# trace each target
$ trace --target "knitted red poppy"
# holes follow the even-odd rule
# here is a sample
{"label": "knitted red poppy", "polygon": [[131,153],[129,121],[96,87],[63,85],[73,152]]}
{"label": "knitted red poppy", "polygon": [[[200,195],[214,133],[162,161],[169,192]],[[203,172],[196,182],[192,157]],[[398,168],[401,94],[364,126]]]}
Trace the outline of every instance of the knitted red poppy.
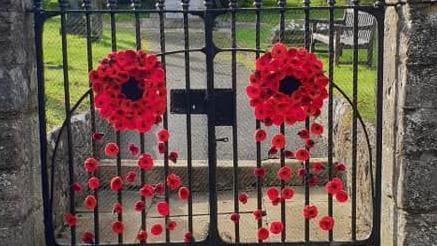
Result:
{"label": "knitted red poppy", "polygon": [[267,52],[256,60],[255,71],[250,75],[249,84],[246,88],[246,93],[254,110],[255,117],[265,123],[279,125],[283,123],[290,125],[300,121],[304,121],[307,116],[315,116],[319,115],[324,100],[328,94],[326,88],[329,79],[323,74],[323,63],[317,58],[315,54],[309,52],[304,49],[288,48],[283,43],[276,43],[269,52]]}
{"label": "knitted red poppy", "polygon": [[156,121],[166,111],[166,88],[164,82],[165,73],[155,54],[147,54],[143,51],[125,50],[115,52],[112,52],[102,59],[96,69],[90,71],[89,76],[94,94],[94,105],[98,110],[101,116],[107,120],[116,130],[136,130],[140,132],[148,132]]}

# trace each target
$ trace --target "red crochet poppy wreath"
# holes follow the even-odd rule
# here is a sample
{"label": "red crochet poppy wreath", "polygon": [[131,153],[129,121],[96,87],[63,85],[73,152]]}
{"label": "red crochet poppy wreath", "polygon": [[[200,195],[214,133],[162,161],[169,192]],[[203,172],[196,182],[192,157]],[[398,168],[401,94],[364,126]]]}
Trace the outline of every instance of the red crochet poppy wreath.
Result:
{"label": "red crochet poppy wreath", "polygon": [[113,52],[101,60],[97,69],[90,71],[89,76],[94,94],[94,103],[100,114],[104,118],[117,130],[137,130],[140,132],[145,132],[149,131],[154,123],[160,122],[162,114],[166,111],[166,88],[164,82],[165,73],[155,54],[147,54],[143,51],[123,50],[123,51]]}
{"label": "red crochet poppy wreath", "polygon": [[269,52],[267,52],[256,60],[256,69],[250,76],[249,84],[246,88],[246,92],[249,98],[251,107],[253,107],[256,119],[261,120],[265,125],[269,125],[273,124],[278,125],[285,123],[292,126],[295,122],[304,121],[307,116],[317,116],[320,114],[323,101],[328,95],[326,88],[329,79],[323,74],[323,65],[316,55],[305,50],[305,49],[287,48],[283,43],[276,43]]}

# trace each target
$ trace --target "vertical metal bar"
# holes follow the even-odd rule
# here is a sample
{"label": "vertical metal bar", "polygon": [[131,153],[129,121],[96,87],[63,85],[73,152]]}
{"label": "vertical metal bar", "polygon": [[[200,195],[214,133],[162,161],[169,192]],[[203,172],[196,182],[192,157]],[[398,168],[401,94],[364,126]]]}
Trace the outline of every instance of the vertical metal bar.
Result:
{"label": "vertical metal bar", "polygon": [[[304,5],[304,37],[305,47],[308,51],[310,47],[310,32],[309,28],[310,10],[310,0],[305,0],[303,1]],[[310,171],[310,166],[309,168],[310,163],[309,159],[304,162],[305,163],[304,167],[306,171],[304,186],[305,192],[304,190],[305,196],[305,205],[308,205],[310,202],[310,188],[308,182]],[[310,239],[309,219],[305,219],[305,231],[304,229],[305,237],[305,242],[308,243]],[[310,120],[308,116],[305,120],[305,127],[308,131],[309,129]],[[309,150],[308,147],[307,150]]]}
{"label": "vertical metal bar", "polygon": [[[190,92],[191,88],[190,77],[190,70],[189,35],[188,16],[189,0],[182,0],[183,17],[184,39],[184,51],[185,65],[185,69],[186,95],[186,107],[187,111],[186,118],[187,149],[187,162],[188,182],[188,186],[191,191],[192,189],[192,146],[191,123],[191,105]],[[193,231],[193,206],[192,193],[190,191],[188,199],[188,231],[192,233]]]}
{"label": "vertical metal bar", "polygon": [[[165,0],[158,0],[157,6],[159,10],[160,34],[160,47],[162,55],[161,60],[162,66],[165,72],[166,70],[166,62],[165,49],[166,51],[165,42],[165,31],[164,27],[165,18],[164,20],[165,11],[164,13],[165,4]],[[165,180],[169,173],[168,150],[168,142],[165,143],[164,160],[164,173],[165,193],[165,201],[169,204],[169,189],[165,181]],[[170,238],[170,234],[168,228],[169,215],[165,216],[165,242],[169,244]],[[163,117],[163,128],[168,130],[168,119],[167,110],[166,110]],[[166,84],[166,78],[164,82]]]}
{"label": "vertical metal bar", "polygon": [[[135,21],[135,28],[136,48],[137,50],[141,50],[141,34],[140,17],[140,13],[136,11],[137,9],[141,8],[141,1],[137,0],[131,0],[131,6],[133,11],[135,11],[134,15]],[[141,228],[142,230],[146,230],[146,212],[144,207],[141,212]],[[144,133],[140,133],[140,151],[142,155],[145,151],[145,142]],[[140,169],[140,176],[141,188],[145,183],[145,171],[142,169]],[[141,196],[141,201],[146,202],[145,196]],[[143,241],[146,242],[146,240]]]}
{"label": "vertical metal bar", "polygon": [[[63,61],[64,99],[66,122],[67,136],[66,134],[67,142],[69,173],[69,180],[70,188],[69,192],[70,200],[69,207],[70,213],[75,214],[75,196],[72,184],[74,183],[74,167],[72,139],[71,124],[70,101],[68,60],[67,40],[66,25],[66,12],[67,2],[64,0],[60,0],[59,4],[61,12],[61,32],[62,54]],[[71,245],[76,245],[76,232],[75,227],[70,227]]]}
{"label": "vertical metal bar", "polygon": [[[285,25],[285,12],[286,0],[278,0],[278,6],[280,9],[280,30],[279,41],[283,41],[284,37]],[[281,242],[285,242],[286,236],[286,226],[285,205],[285,199],[281,199],[281,221],[284,227],[284,229],[281,233]],[[284,149],[283,147],[280,151],[280,166],[283,167],[285,166],[285,160]],[[280,133],[284,135],[285,137],[285,126],[283,122],[280,127]],[[281,180],[280,184],[281,188],[281,190],[284,189],[285,185],[285,181]]]}
{"label": "vertical metal bar", "polygon": [[351,218],[352,216],[351,232],[352,240],[355,241],[356,239],[356,231],[357,227],[356,218],[357,184],[356,185],[357,165],[357,112],[358,108],[357,101],[357,95],[358,86],[357,82],[358,68],[358,33],[359,29],[358,24],[358,11],[357,7],[359,3],[359,0],[353,0],[352,2],[354,7],[353,12],[353,75],[353,91],[352,100],[353,104],[352,127],[352,199]]}
{"label": "vertical metal bar", "polygon": [[[238,150],[238,145],[237,126],[238,128],[237,119],[237,79],[236,52],[237,51],[233,50],[231,60],[231,70],[233,97],[233,103],[232,107],[233,113],[232,136],[233,152],[233,187],[234,209],[234,213],[239,214],[239,198],[238,200],[239,192],[239,185]],[[237,48],[236,33],[236,9],[238,8],[236,0],[230,0],[229,5],[231,12],[231,40],[233,49]],[[239,223],[234,223],[234,230],[235,242],[238,243],[240,242],[240,232]]]}
{"label": "vertical metal bar", "polygon": [[208,172],[209,184],[209,211],[210,215],[209,228],[208,241],[215,244],[219,238],[217,224],[217,201],[216,178],[217,161],[216,158],[216,143],[215,120],[215,110],[214,87],[214,58],[217,52],[217,49],[213,41],[213,28],[216,16],[211,10],[213,6],[213,2],[210,0],[206,0],[204,3],[206,8],[204,14],[204,26],[205,44],[204,51],[206,59],[206,70],[207,92],[206,98],[207,106],[208,146],[208,162],[209,168]]}
{"label": "vertical metal bar", "polygon": [[[116,51],[117,49],[116,34],[116,23],[115,12],[113,12],[117,7],[117,0],[109,0],[108,2],[108,6],[111,10],[110,14],[111,36],[111,41],[112,51]],[[116,159],[116,163],[117,167],[116,170],[117,176],[121,176],[121,151],[118,152]],[[121,143],[121,135],[120,131],[116,131],[116,142],[119,147]],[[121,205],[122,203],[122,191],[121,189],[117,191],[117,200]],[[123,243],[123,233],[119,233],[121,234],[118,234],[118,243]],[[119,211],[118,215],[118,219],[119,221],[123,221],[123,213]]]}
{"label": "vertical metal bar", "polygon": [[45,240],[48,245],[55,244],[53,229],[52,211],[50,203],[50,198],[49,179],[47,161],[47,133],[46,124],[45,101],[44,71],[43,52],[43,27],[45,19],[44,13],[42,7],[42,0],[34,0],[34,30],[35,34],[36,66],[37,89],[38,93],[38,109],[39,131],[40,152],[41,172],[41,182],[43,206],[43,215]]}
{"label": "vertical metal bar", "polygon": [[[261,0],[254,0],[253,6],[254,5],[256,9],[256,24],[255,28],[256,34],[255,38],[256,46],[256,58],[260,58],[260,28],[261,14],[260,16],[261,10]],[[262,210],[262,179],[261,177],[257,177],[257,208],[258,210]],[[261,142],[256,142],[256,167],[259,168],[261,167]],[[256,120],[256,128],[257,130],[261,128],[261,122],[258,120]],[[262,227],[262,219],[259,219],[257,225],[258,229]],[[263,240],[257,240],[260,244]]]}
{"label": "vertical metal bar", "polygon": [[[86,33],[87,55],[87,66],[88,72],[92,70],[93,66],[92,48],[91,37],[91,25],[90,12],[88,12],[91,8],[91,0],[83,0],[83,6],[87,12],[85,12],[86,24]],[[97,201],[97,204],[93,211],[94,225],[94,236],[95,234],[94,242],[98,245],[100,240],[99,239],[99,209],[98,202],[99,204],[98,195],[98,189],[94,189],[93,194]],[[91,127],[91,133],[95,133],[97,128],[96,123],[94,103],[94,95],[92,90],[90,90],[90,103],[89,108],[91,117],[90,121]],[[92,154],[95,158],[97,155],[97,150],[96,141],[92,138]],[[96,169],[89,177],[95,176],[98,177],[98,172]],[[91,81],[89,81],[89,86],[91,89]]]}
{"label": "vertical metal bar", "polygon": [[[328,0],[329,10],[329,44],[328,50],[329,54],[328,63],[328,75],[330,83],[328,85],[328,179],[331,180],[332,178],[333,154],[333,92],[333,87],[332,82],[334,78],[333,71],[334,73],[334,36],[335,32],[334,25],[334,20],[335,0]],[[332,195],[328,193],[328,215],[333,217],[333,202]],[[328,233],[329,241],[333,241],[333,232],[331,229]]]}
{"label": "vertical metal bar", "polygon": [[383,75],[384,71],[383,66],[384,58],[383,54],[384,42],[384,17],[385,19],[384,11],[385,7],[383,1],[377,1],[374,6],[378,9],[377,13],[378,29],[378,44],[377,42],[378,50],[377,86],[376,117],[376,144],[375,183],[375,193],[373,215],[373,225],[372,232],[374,239],[374,245],[380,245],[381,212],[381,199],[382,167],[382,144],[383,122],[383,97],[384,99]]}

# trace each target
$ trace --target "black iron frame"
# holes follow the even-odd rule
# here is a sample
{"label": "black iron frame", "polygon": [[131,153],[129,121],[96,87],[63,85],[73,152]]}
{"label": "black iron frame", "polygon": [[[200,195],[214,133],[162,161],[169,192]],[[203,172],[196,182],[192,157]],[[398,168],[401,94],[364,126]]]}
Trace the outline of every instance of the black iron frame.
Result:
{"label": "black iron frame", "polygon": [[[160,21],[160,32],[161,60],[165,69],[165,57],[170,54],[183,53],[185,57],[185,67],[186,88],[185,98],[187,131],[187,157],[188,187],[192,185],[191,134],[191,111],[192,99],[190,95],[190,52],[202,52],[206,58],[206,78],[207,84],[205,105],[208,123],[208,143],[210,224],[206,241],[195,241],[190,244],[208,245],[229,244],[257,244],[255,243],[240,243],[239,226],[235,224],[235,243],[226,243],[220,238],[217,225],[218,218],[217,207],[216,172],[216,101],[214,83],[214,57],[221,52],[232,52],[232,72],[233,108],[236,103],[236,52],[254,52],[258,58],[263,51],[260,47],[260,23],[262,11],[279,11],[281,38],[285,27],[285,15],[288,10],[303,10],[305,15],[304,21],[305,31],[305,48],[310,49],[310,31],[309,27],[311,10],[329,10],[329,67],[327,72],[330,79],[328,106],[328,165],[330,171],[333,164],[333,89],[339,91],[353,107],[352,127],[352,233],[350,241],[334,241],[333,231],[329,231],[329,241],[314,241],[310,239],[309,222],[305,220],[305,240],[300,242],[286,242],[285,231],[281,236],[281,242],[267,244],[276,245],[282,244],[293,245],[380,245],[381,180],[382,140],[383,66],[384,20],[385,5],[381,0],[372,5],[359,5],[358,0],[347,6],[336,6],[334,0],[328,0],[328,6],[310,6],[310,0],[304,0],[302,7],[286,7],[285,0],[278,0],[278,7],[262,8],[262,0],[255,0],[253,8],[238,8],[236,0],[231,0],[228,8],[215,9],[212,1],[205,1],[205,10],[189,10],[189,0],[181,0],[182,10],[165,10],[164,0],[158,0],[156,10],[141,9],[140,1],[132,0],[132,10],[118,9],[116,0],[109,0],[107,9],[91,9],[91,0],[83,0],[83,9],[77,10],[67,9],[66,0],[59,0],[59,10],[47,10],[43,9],[41,0],[35,0],[33,10],[35,21],[35,38],[38,86],[39,126],[41,171],[44,211],[45,236],[47,245],[59,245],[54,236],[52,211],[54,160],[47,160],[47,138],[43,50],[43,25],[46,20],[54,16],[61,16],[61,27],[66,119],[61,128],[62,133],[65,129],[67,136],[70,183],[73,183],[73,155],[70,118],[81,102],[89,96],[92,132],[96,130],[95,113],[93,106],[93,95],[91,89],[85,94],[71,108],[69,85],[66,32],[65,27],[66,13],[82,13],[86,19],[86,31],[88,70],[92,69],[93,58],[92,54],[90,16],[97,13],[110,15],[112,50],[117,50],[115,16],[119,13],[132,13],[135,19],[136,48],[141,50],[141,40],[140,13],[157,13]],[[373,222],[371,235],[366,240],[357,240],[356,231],[356,189],[357,155],[357,133],[358,121],[363,127],[369,149],[370,168],[372,168],[372,151],[367,131],[357,108],[358,48],[358,26],[357,21],[358,11],[368,12],[376,18],[378,25],[377,52],[376,119],[375,169],[372,173]],[[334,82],[334,72],[333,65],[334,10],[352,8],[355,14],[354,23],[353,80],[353,94],[351,100]],[[184,50],[165,51],[164,13],[179,13],[183,14]],[[255,12],[256,48],[238,48],[236,41],[236,12]],[[213,27],[217,16],[231,13],[231,30],[232,48],[218,48],[213,41]],[[188,14],[203,18],[205,46],[199,49],[189,49],[189,25]],[[238,193],[238,158],[234,157],[234,211],[239,212]],[[99,212],[97,207],[94,211],[95,244],[99,245]],[[188,228],[192,232],[193,224],[193,212],[191,194],[188,200]],[[257,179],[257,207],[262,210],[262,179]],[[233,146],[234,156],[237,151],[237,129],[235,119],[232,124]],[[257,155],[256,167],[261,167],[261,143],[256,143]],[[333,215],[332,195],[328,195],[328,214]],[[70,190],[70,212],[74,212],[74,192]],[[309,187],[305,184],[305,204],[309,204],[310,198]],[[144,210],[141,214],[141,228],[146,229],[146,218]],[[286,224],[284,203],[281,202],[281,221]],[[168,174],[168,151],[164,155],[164,170]],[[153,245],[166,245],[170,243],[169,231],[167,229],[164,243]],[[121,156],[117,155],[117,172],[121,173]],[[75,246],[75,232],[74,227],[71,231],[71,244]],[[140,134],[141,150],[144,153],[144,135]],[[165,114],[163,124],[164,128],[168,127],[167,113]],[[286,162],[282,151],[280,157],[281,167]],[[122,202],[122,190],[117,193],[117,201]],[[121,234],[118,238],[118,244],[135,245],[123,243],[123,238]],[[145,173],[141,171],[141,183],[145,182]],[[165,189],[165,199],[169,201],[169,191]],[[93,141],[92,153],[96,154],[96,145]],[[117,142],[120,142],[120,133],[116,132]],[[286,128],[282,125],[279,130],[284,133]],[[304,167],[308,170],[310,162],[306,162]],[[182,245],[186,243],[171,242],[171,244]],[[55,154],[59,141],[59,134],[55,148]],[[256,129],[262,125],[257,120]],[[309,126],[309,118],[304,125]],[[99,192],[93,191],[96,198]],[[263,226],[259,220],[258,227]],[[123,220],[120,213],[118,219]],[[164,222],[168,224],[168,216]],[[331,170],[328,177],[332,177]]]}

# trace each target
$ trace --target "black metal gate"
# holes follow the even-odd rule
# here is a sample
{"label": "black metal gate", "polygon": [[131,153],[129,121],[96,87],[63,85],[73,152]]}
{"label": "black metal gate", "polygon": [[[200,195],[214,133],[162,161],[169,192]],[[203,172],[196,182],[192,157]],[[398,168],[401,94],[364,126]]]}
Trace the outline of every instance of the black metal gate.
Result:
{"label": "black metal gate", "polygon": [[[187,185],[191,188],[196,181],[193,177],[192,154],[192,116],[196,114],[206,114],[207,126],[208,213],[208,227],[206,239],[200,240],[195,239],[189,244],[210,245],[235,244],[340,245],[380,245],[382,122],[382,108],[383,92],[382,88],[384,27],[384,4],[381,0],[371,5],[363,5],[354,0],[350,5],[335,5],[335,1],[331,0],[321,6],[312,6],[309,0],[303,1],[303,5],[298,7],[288,6],[285,0],[279,0],[276,7],[263,7],[262,0],[255,0],[252,7],[239,7],[236,0],[230,0],[228,8],[218,8],[216,2],[206,1],[203,10],[189,9],[190,5],[189,0],[181,0],[182,9],[166,9],[164,0],[157,0],[156,9],[142,9],[141,1],[133,0],[130,9],[117,8],[117,0],[108,0],[106,9],[93,9],[91,0],[83,0],[81,9],[69,9],[66,0],[60,0],[57,9],[43,9],[43,1],[35,0],[34,8],[35,22],[35,42],[37,53],[38,100],[39,108],[41,155],[41,168],[43,195],[45,232],[47,245],[80,244],[75,227],[68,228],[67,240],[62,240],[54,233],[57,227],[54,216],[55,205],[53,201],[55,186],[56,153],[62,134],[65,134],[69,190],[65,196],[69,201],[67,210],[75,215],[77,203],[74,190],[71,186],[76,180],[75,164],[74,141],[71,119],[78,107],[89,98],[90,122],[90,133],[97,132],[96,123],[98,117],[94,112],[92,92],[90,89],[75,102],[71,102],[70,97],[72,91],[69,72],[67,20],[69,14],[83,15],[85,28],[83,55],[87,57],[87,71],[92,70],[94,62],[91,20],[93,15],[108,16],[112,52],[118,50],[117,15],[130,14],[134,20],[135,34],[135,49],[142,50],[141,29],[141,19],[147,14],[157,14],[160,50],[157,52],[166,71],[172,67],[166,63],[166,57],[176,54],[184,54],[185,88],[170,91],[170,113],[185,115]],[[334,164],[334,94],[344,98],[352,105],[351,132],[352,145],[351,156],[351,207],[349,240],[336,240],[333,230],[326,232],[326,240],[315,240],[310,237],[310,221],[303,218],[302,240],[287,240],[287,230],[283,231],[276,241],[264,242],[257,240],[245,240],[242,234],[241,223],[235,224],[231,241],[225,241],[219,231],[219,221],[217,181],[218,169],[217,142],[229,140],[216,135],[216,126],[230,126],[233,157],[231,161],[233,178],[232,182],[233,212],[245,213],[241,209],[238,199],[240,187],[238,146],[237,93],[239,89],[237,75],[237,56],[241,53],[253,53],[257,58],[264,52],[261,39],[263,14],[269,12],[276,13],[279,18],[279,40],[283,40],[287,28],[286,24],[287,14],[302,11],[303,42],[299,45],[311,50],[313,12],[324,13],[326,17],[325,33],[328,37],[327,54],[327,76],[332,79],[329,85],[329,98],[327,104],[327,155],[328,179],[334,175],[331,171]],[[58,21],[60,25],[64,103],[65,116],[51,158],[48,160],[46,89],[44,50],[43,33],[44,24],[51,19]],[[373,16],[376,23],[375,42],[370,44],[376,48],[376,82],[374,88],[375,110],[370,113],[375,121],[375,133],[368,133],[363,118],[358,110],[359,86],[358,80],[359,68],[359,51],[360,41],[359,12],[364,12]],[[371,188],[371,206],[372,210],[370,234],[362,240],[357,235],[357,143],[359,125],[362,126],[368,146],[369,169]],[[334,45],[338,28],[335,18],[337,11],[353,10],[352,26],[348,30],[350,34],[352,48],[350,69],[351,75],[350,85],[352,89],[350,95],[336,83],[334,75],[336,54]],[[182,15],[183,49],[173,50],[166,50],[166,33],[165,18],[170,13]],[[254,47],[240,47],[237,41],[237,19],[240,14],[251,14],[255,20],[251,24],[255,33]],[[193,89],[190,83],[190,54],[199,52],[205,56],[205,89]],[[230,53],[230,67],[231,88],[216,88],[215,83],[215,59],[218,54]],[[114,242],[103,240],[100,232],[104,226],[99,217],[102,212],[97,205],[92,214],[93,245],[134,245],[138,242],[126,240],[121,233]],[[190,47],[189,16],[196,16],[202,18],[204,42],[203,47],[195,48]],[[223,16],[227,16],[230,30],[230,47],[217,47],[214,33],[218,20],[222,20]],[[257,209],[265,210],[262,199],[263,181],[258,176],[253,185]],[[193,196],[189,196],[186,215],[187,231],[193,232],[193,217],[196,213],[193,208]],[[171,238],[169,229],[165,229],[163,242],[144,242],[140,244],[186,244],[180,240]],[[262,167],[262,143],[253,143],[253,148],[256,153],[253,167]],[[302,206],[310,204],[310,187],[308,182],[304,182]],[[280,220],[287,226],[292,226],[286,216],[285,201],[280,201]],[[163,164],[164,176],[168,175],[170,168],[168,148],[164,154]],[[139,216],[139,229],[147,229],[146,213],[144,209]],[[333,215],[333,197],[327,194],[327,215]],[[116,173],[122,175],[122,158],[120,153],[116,160]],[[286,161],[284,151],[279,151],[279,166],[284,166]],[[140,134],[140,151],[145,152],[145,135]],[[93,140],[90,152],[96,157],[98,150],[97,143]],[[120,145],[122,136],[120,132],[115,132],[116,142]],[[168,128],[168,113],[164,114],[163,127]],[[164,200],[170,201],[170,191],[165,189]],[[115,199],[121,203],[124,199],[120,190]],[[309,174],[310,165],[308,160],[302,165]],[[146,174],[141,170],[141,184],[147,179]],[[99,190],[89,191],[97,197],[101,195]],[[260,122],[254,120],[255,130],[261,127]],[[168,225],[171,215],[165,217],[164,224]],[[257,220],[257,228],[262,227],[263,220]],[[369,134],[375,134],[374,141],[369,140]],[[286,128],[282,125],[279,130],[286,134]],[[122,213],[118,213],[118,220],[123,220]],[[308,128],[310,120],[308,118],[304,127]],[[284,187],[285,183],[281,182],[280,186]]]}

